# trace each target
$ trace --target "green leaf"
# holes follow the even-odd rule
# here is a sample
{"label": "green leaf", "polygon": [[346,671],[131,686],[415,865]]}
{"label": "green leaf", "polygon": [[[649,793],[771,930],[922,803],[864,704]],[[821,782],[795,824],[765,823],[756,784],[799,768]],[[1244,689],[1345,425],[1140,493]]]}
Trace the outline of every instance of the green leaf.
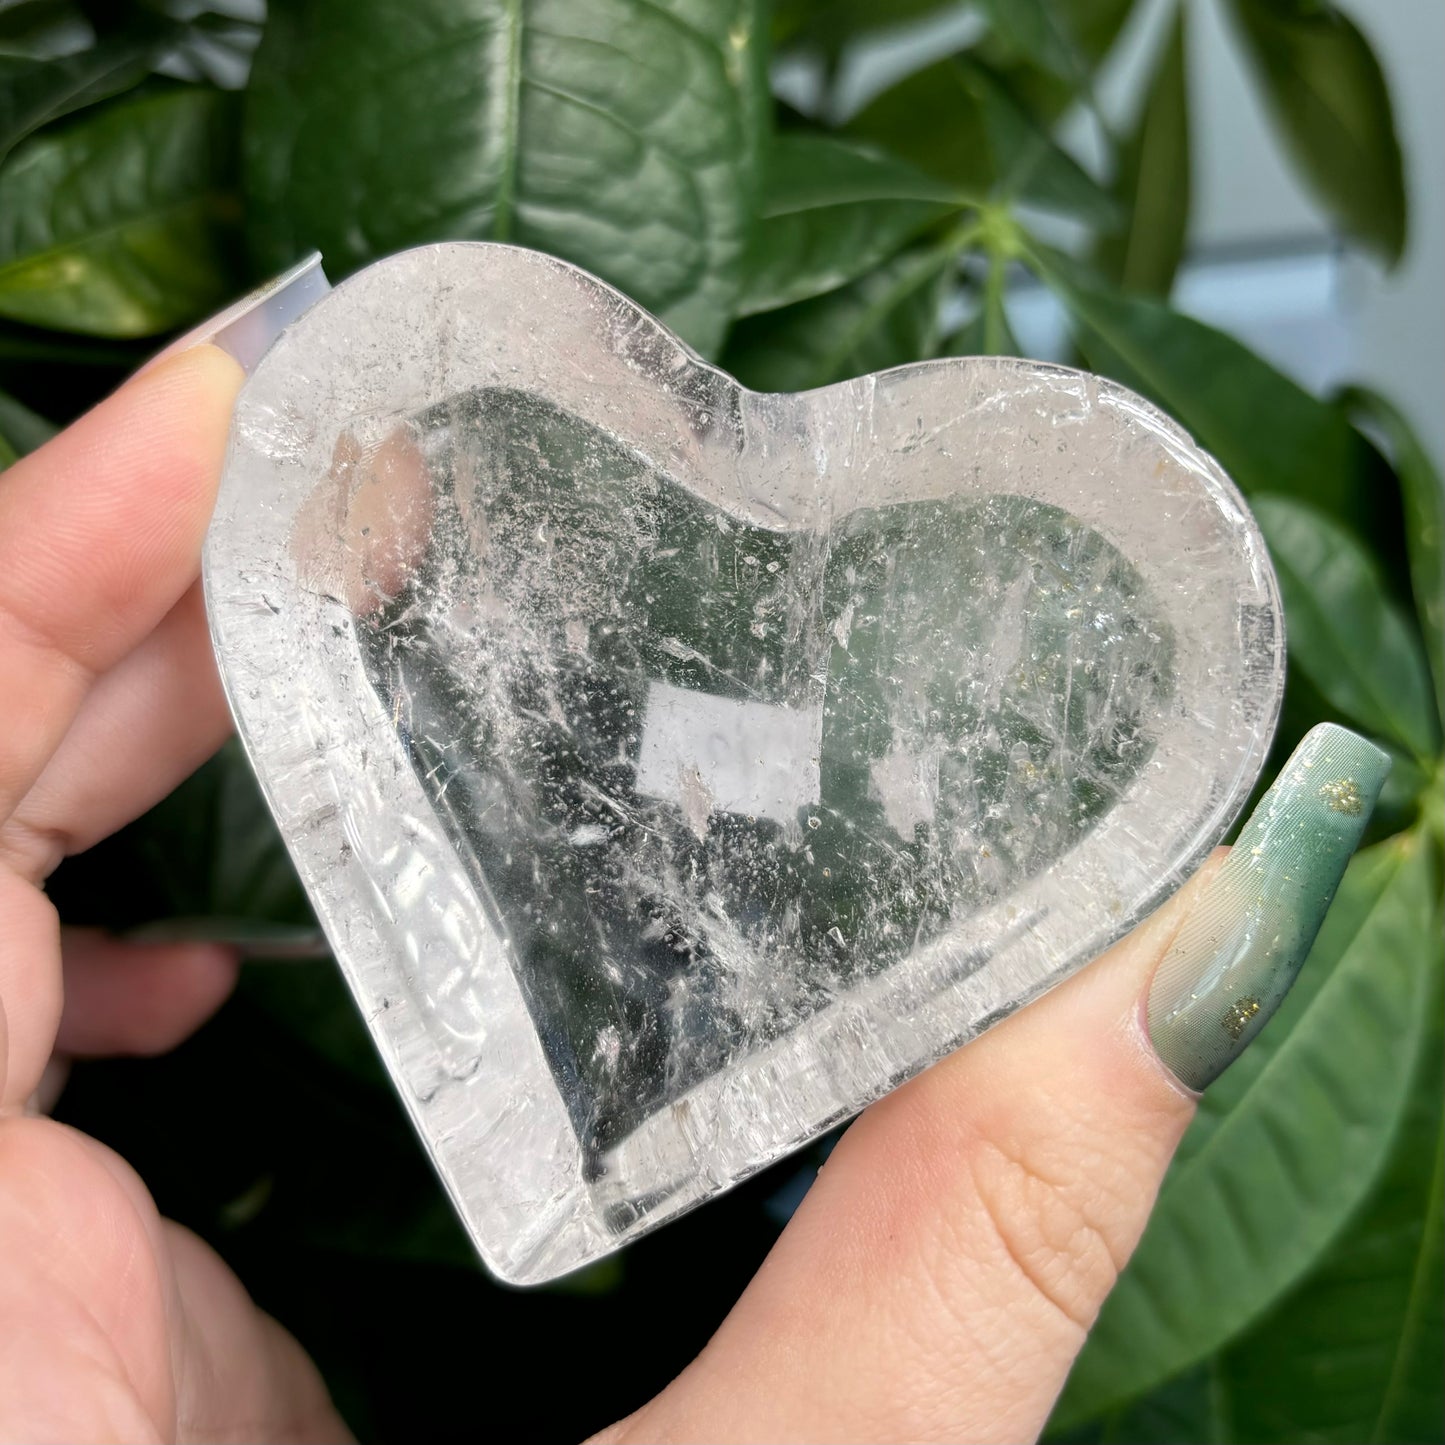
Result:
{"label": "green leaf", "polygon": [[802,391],[909,362],[931,354],[936,339],[941,288],[953,261],[953,250],[943,248],[903,254],[871,274],[840,290],[773,312],[745,319],[734,329],[721,364],[747,386],[763,391]]}
{"label": "green leaf", "polygon": [[1225,1415],[1225,1400],[1218,1356],[1214,1356],[1122,1407],[1095,1419],[1068,1429],[1048,1428],[1043,1438],[1051,1445],[1159,1445],[1159,1441],[1179,1445],[1189,1442],[1212,1445],[1234,1440]]}
{"label": "green leaf", "polygon": [[1349,388],[1340,399],[1344,406],[1384,433],[1403,494],[1405,529],[1414,602],[1434,680],[1437,716],[1445,723],[1445,482],[1404,415],[1388,400],[1365,387]]}
{"label": "green leaf", "polygon": [[1344,529],[1296,499],[1264,495],[1253,498],[1253,510],[1270,547],[1285,604],[1289,655],[1326,701],[1366,731],[1400,743],[1422,761],[1434,757],[1439,739],[1430,691],[1428,664],[1410,620],[1389,598],[1372,558]]}
{"label": "green leaf", "polygon": [[265,919],[279,922],[314,925],[314,916],[250,764],[234,738],[211,764],[214,776],[212,825],[209,832],[212,844],[205,911],[228,917]]}
{"label": "green leaf", "polygon": [[879,96],[846,126],[849,133],[875,142],[974,196],[987,190],[1004,199],[1024,200],[1044,209],[1067,213],[1099,227],[1117,224],[1121,215],[1115,199],[1060,147],[1018,99],[998,71],[962,54],[918,71]]}
{"label": "green leaf", "polygon": [[252,770],[238,741],[233,738],[211,760],[128,829],[127,841],[134,857],[165,890],[154,913],[143,919],[125,919],[127,926],[161,920],[216,918],[228,930],[244,919],[315,927],[314,917]]}
{"label": "green leaf", "polygon": [[1083,59],[1066,24],[1050,0],[982,0],[992,28],[1013,51],[1045,70],[1065,80],[1076,81],[1083,73]]}
{"label": "green leaf", "polygon": [[1178,8],[1169,37],[1162,49],[1139,115],[1119,152],[1116,190],[1130,220],[1122,232],[1102,238],[1095,252],[1095,264],[1110,279],[1126,290],[1168,296],[1185,246],[1190,209],[1190,144],[1188,111],[1185,12]]}
{"label": "green leaf", "polygon": [[[315,961],[315,917],[240,742],[233,738],[189,780],[129,828],[130,854],[165,887],[165,914],[135,930],[136,936],[156,941],[213,936],[265,954],[261,961],[248,961],[242,975],[241,992],[300,1044],[357,1078],[384,1089],[386,1078],[354,1004],[333,961]],[[287,938],[298,945],[288,953]]]}
{"label": "green leaf", "polygon": [[35,59],[19,55],[0,54],[0,163],[19,143],[36,130],[75,111],[129,89],[146,77],[165,38],[176,32],[151,23],[105,39],[84,51],[54,59]]}
{"label": "green leaf", "polygon": [[10,54],[37,56],[56,53],[85,21],[73,0],[0,0],[0,51]]}
{"label": "green leaf", "polygon": [[1090,68],[1096,66],[1112,48],[1134,8],[1134,0],[1051,0],[1051,8],[1083,54]]}
{"label": "green leaf", "polygon": [[[1079,63],[1062,75],[1028,59],[1020,58],[1017,47],[995,32],[976,47],[977,56],[992,66],[1004,77],[1013,93],[1038,120],[1050,124],[1062,117],[1073,105],[1088,97],[1092,72],[1113,47],[1134,8],[1133,0],[1049,0],[1048,10],[1069,41]],[[1006,0],[991,0],[997,8]]]}
{"label": "green leaf", "polygon": [[7,458],[0,451],[0,467],[7,466],[19,457],[32,451],[49,439],[58,429],[45,419],[6,393],[0,391],[0,448],[9,453]]}
{"label": "green leaf", "polygon": [[846,133],[880,145],[967,194],[981,194],[990,188],[996,177],[982,103],[961,67],[950,58],[920,69],[883,92],[847,123]]}
{"label": "green leaf", "polygon": [[19,149],[0,173],[0,315],[37,325],[116,338],[150,336],[199,318],[235,291],[235,279],[227,261],[228,233],[238,213],[230,191],[234,108],[229,97],[207,89],[176,89],[99,111],[60,133],[36,137]]}
{"label": "green leaf", "polygon": [[879,5],[878,0],[776,0],[772,7],[772,36],[776,45],[803,45],[821,47],[836,53],[851,41],[906,24],[956,6],[958,0],[888,0],[887,5]]}
{"label": "green leaf", "polygon": [[129,372],[146,359],[150,351],[126,344],[101,341],[42,330],[9,325],[0,320],[0,366],[27,368],[34,364],[119,370]]}
{"label": "green leaf", "polygon": [[738,316],[767,311],[836,289],[873,269],[924,228],[957,211],[964,199],[954,190],[907,163],[881,152],[823,134],[785,133],[776,137],[769,155],[759,219],[749,249]]}
{"label": "green leaf", "polygon": [[1208,1092],[1164,1184],[1140,1246],[1105,1306],[1073,1370],[1055,1414],[1057,1428],[1068,1428],[1127,1403],[1201,1360],[1258,1318],[1321,1259],[1381,1174],[1428,1036],[1428,934],[1433,870],[1429,853],[1414,835],[1401,835],[1363,853],[1353,861],[1300,978],[1280,1011],[1236,1064]]}
{"label": "green leaf", "polygon": [[990,265],[981,290],[977,313],[966,325],[945,339],[938,350],[941,355],[968,356],[1023,356],[1022,351],[1009,323],[1006,307],[1006,276],[1004,262],[995,259]]}
{"label": "green leaf", "polygon": [[1376,499],[1392,482],[1382,457],[1351,425],[1341,409],[1313,397],[1231,337],[1149,298],[1124,296],[1110,290],[1068,259],[1031,245],[1029,258],[1068,308],[1078,344],[1089,366],[1150,398],[1175,417],[1221,463],[1247,497],[1274,492],[1309,502],[1349,526],[1365,540],[1387,543],[1392,536],[1388,516]]}
{"label": "green leaf", "polygon": [[1027,111],[1000,76],[984,65],[958,60],[980,104],[997,177],[996,190],[1003,198],[1023,200],[1044,209],[1071,215],[1093,226],[1107,228],[1118,225],[1122,216],[1115,198],[1077,163]]}
{"label": "green leaf", "polygon": [[1276,126],[1297,167],[1343,229],[1392,264],[1400,259],[1406,240],[1407,213],[1402,161],[1388,88],[1378,62],[1363,34],[1337,7],[1325,0],[1231,0],[1230,7]]}
{"label": "green leaf", "polygon": [[1442,1189],[1445,1185],[1445,1137],[1442,1128],[1440,984],[1437,915],[1422,930],[1414,965],[1427,975],[1431,1036],[1416,1073],[1410,1108],[1395,1140],[1381,1182],[1363,1211],[1303,1285],[1226,1352],[1220,1365],[1238,1438],[1260,1445],[1281,1445],[1305,1439],[1326,1445],[1403,1444],[1440,1440],[1445,1433],[1444,1318],[1442,1314]]}
{"label": "green leaf", "polygon": [[492,239],[533,247],[574,261],[620,287],[706,353],[718,346],[738,296],[768,104],[761,59],[764,38],[753,0],[476,0],[275,0],[253,68],[245,115],[251,246],[260,267],[276,270],[316,247],[335,276],[399,248],[442,239]]}
{"label": "green leaf", "polygon": [[241,988],[248,1000],[271,1017],[278,1029],[294,1038],[298,1044],[356,1080],[378,1089],[388,1088],[388,1077],[354,1001],[334,960],[249,961],[242,971]]}

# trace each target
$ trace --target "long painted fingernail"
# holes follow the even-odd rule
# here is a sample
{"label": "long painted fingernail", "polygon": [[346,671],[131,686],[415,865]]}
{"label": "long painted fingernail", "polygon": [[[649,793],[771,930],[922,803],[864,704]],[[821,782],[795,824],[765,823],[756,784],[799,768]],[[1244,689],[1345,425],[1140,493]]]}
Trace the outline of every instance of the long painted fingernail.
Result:
{"label": "long painted fingernail", "polygon": [[141,367],[137,375],[183,351],[203,343],[211,343],[226,351],[249,373],[282,330],[331,289],[321,265],[320,252],[316,252],[170,343]]}
{"label": "long painted fingernail", "polygon": [[1280,1005],[1312,946],[1350,858],[1360,840],[1391,764],[1387,754],[1355,734],[1330,723],[1314,728],[1300,744],[1241,831],[1237,843],[1189,915],[1154,977],[1147,1003],[1148,1031],[1158,1056],[1186,1086],[1201,1091],[1240,1055]]}

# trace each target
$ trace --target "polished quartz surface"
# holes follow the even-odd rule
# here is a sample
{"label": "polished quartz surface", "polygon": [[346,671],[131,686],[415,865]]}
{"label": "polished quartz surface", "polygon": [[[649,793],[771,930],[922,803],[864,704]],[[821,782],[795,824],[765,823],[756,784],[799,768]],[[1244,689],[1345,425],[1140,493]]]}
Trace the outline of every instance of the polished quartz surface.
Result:
{"label": "polished quartz surface", "polygon": [[423,788],[477,886],[489,892],[530,1010],[595,1171],[605,1171],[607,1147],[742,1052],[777,1038],[827,1002],[1050,867],[1107,811],[1153,755],[1159,714],[1174,695],[1172,632],[1137,573],[1114,547],[1059,508],[1011,494],[892,503],[793,530],[744,524],[642,463],[614,440],[521,393],[469,392],[406,419],[392,435],[422,456],[433,491],[431,536],[407,583],[361,625],[366,668]]}
{"label": "polished quartz surface", "polygon": [[286,332],[244,390],[205,573],[218,654],[241,730],[319,915],[401,1091],[487,1263],[506,1278],[533,1282],[585,1263],[795,1147],[1067,975],[1164,898],[1208,852],[1246,797],[1269,744],[1282,679],[1277,590],[1254,524],[1214,463],[1138,397],[1069,369],[993,358],[927,363],[798,397],[752,395],[696,358],[624,298],[562,263],[502,246],[434,246],[381,263],[341,286]]}

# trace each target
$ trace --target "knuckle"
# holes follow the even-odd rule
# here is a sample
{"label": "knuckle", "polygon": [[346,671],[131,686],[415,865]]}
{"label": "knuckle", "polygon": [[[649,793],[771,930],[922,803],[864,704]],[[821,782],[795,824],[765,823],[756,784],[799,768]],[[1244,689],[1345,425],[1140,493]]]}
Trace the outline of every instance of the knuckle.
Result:
{"label": "knuckle", "polygon": [[64,829],[27,820],[21,811],[16,811],[0,827],[0,863],[7,864],[18,876],[37,884],[47,878],[73,849],[72,839]]}
{"label": "knuckle", "polygon": [[12,598],[0,591],[0,636],[4,636],[10,644],[33,656],[42,665],[47,661],[75,674],[83,685],[94,679],[95,672],[87,656],[88,639],[70,637],[48,617],[32,617]]}
{"label": "knuckle", "polygon": [[1029,1290],[1069,1324],[1086,1333],[1126,1261],[1129,1250],[1120,1221],[1132,1216],[1117,1163],[1103,1155],[1045,1165],[1045,1152],[1028,1141],[1003,1138],[977,1138],[967,1152],[969,1181],[980,1212],[1005,1264]]}

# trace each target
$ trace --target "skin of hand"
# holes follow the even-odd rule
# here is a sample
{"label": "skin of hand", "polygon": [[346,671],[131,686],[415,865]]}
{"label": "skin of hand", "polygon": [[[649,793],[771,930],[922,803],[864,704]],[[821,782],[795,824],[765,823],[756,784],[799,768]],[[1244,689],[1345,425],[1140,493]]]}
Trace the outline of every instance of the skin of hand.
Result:
{"label": "skin of hand", "polygon": [[[217,348],[200,344],[151,368],[0,479],[0,676],[6,680],[0,746],[0,1441],[317,1441],[349,1438],[311,1362],[204,1243],[159,1215],[137,1176],[107,1148],[34,1111],[48,1066],[63,1056],[157,1052],[178,1042],[220,1005],[235,979],[235,958],[210,945],[135,945],[62,929],[42,885],[62,857],[92,845],[164,796],[220,744],[231,726],[213,666],[197,579],[200,544],[213,504],[239,368]],[[607,1441],[1025,1441],[1037,1435],[1098,1310],[1135,1245],[1196,1099],[1151,1046],[1146,1000],[1158,963],[1169,955],[1170,996],[1149,1006],[1172,1019],[1212,1010],[1207,1068],[1217,1072],[1265,1021],[1259,959],[1242,947],[1230,967],[1254,992],[1219,1001],[1189,984],[1217,954],[1217,929],[1199,942],[1185,925],[1226,859],[1223,849],[1166,906],[1080,974],[866,1111],[845,1134],[766,1262],[701,1355],[658,1397],[596,1438]],[[1270,988],[1281,994],[1313,936],[1306,918],[1284,963],[1270,954]],[[1336,881],[1368,807],[1354,809],[1322,872]],[[1321,915],[1335,884],[1325,878],[1309,905]]]}

